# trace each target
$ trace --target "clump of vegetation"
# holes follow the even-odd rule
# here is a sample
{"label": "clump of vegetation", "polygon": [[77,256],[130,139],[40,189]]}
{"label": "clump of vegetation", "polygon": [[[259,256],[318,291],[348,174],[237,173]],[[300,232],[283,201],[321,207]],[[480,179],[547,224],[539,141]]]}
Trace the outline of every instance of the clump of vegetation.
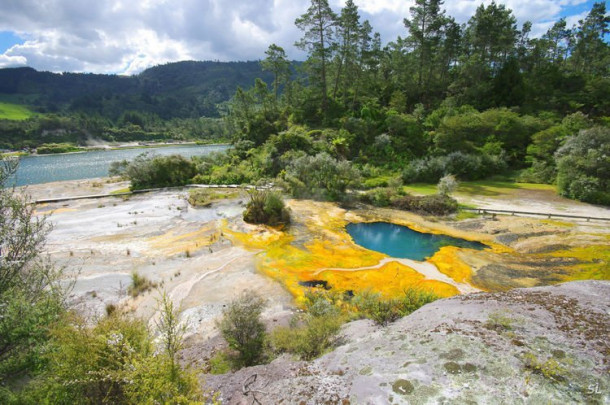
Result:
{"label": "clump of vegetation", "polygon": [[321,153],[314,156],[302,156],[296,159],[288,165],[282,179],[285,187],[293,196],[303,198],[313,198],[334,201],[340,201],[344,199],[347,188],[359,185],[360,181],[360,177],[358,172],[349,161],[343,160],[338,160],[332,157],[327,153]]}
{"label": "clump of vegetation", "polygon": [[354,296],[352,300],[352,304],[361,316],[373,320],[376,324],[384,326],[401,318],[408,315],[423,306],[440,298],[433,293],[417,289],[410,288],[404,291],[404,295],[399,298],[390,299],[384,298],[381,294],[367,290],[359,293]]}
{"label": "clump of vegetation", "polygon": [[134,298],[157,287],[157,284],[153,282],[144,276],[140,275],[139,273],[134,271],[131,275],[132,284],[128,287],[128,293]]}
{"label": "clump of vegetation", "polygon": [[578,135],[567,138],[564,145],[556,151],[557,167],[557,185],[560,194],[567,197],[596,204],[610,205],[610,155],[610,128],[596,127],[581,131]]}
{"label": "clump of vegetation", "polygon": [[69,143],[60,143],[58,144],[52,143],[50,144],[42,144],[35,149],[38,154],[53,154],[73,152],[84,150]]}
{"label": "clump of vegetation", "polygon": [[369,204],[373,205],[377,207],[387,207],[391,205],[402,196],[405,196],[405,193],[400,189],[389,187],[383,188],[376,188],[368,190],[364,193],[360,195],[360,201]]}
{"label": "clump of vegetation", "polygon": [[[181,369],[173,359],[174,351],[181,339],[176,329],[163,326],[160,331],[163,338],[163,347],[156,352],[153,337],[143,320],[131,319],[117,311],[100,321],[92,328],[85,325],[85,321],[77,317],[67,319],[52,328],[49,349],[44,355],[48,365],[44,373],[21,394],[26,403],[190,403],[204,400],[196,374],[190,369]],[[168,308],[161,308],[162,318],[166,319]],[[168,334],[172,345],[166,345]]]}
{"label": "clump of vegetation", "polygon": [[187,159],[179,155],[161,156],[152,156],[148,153],[144,153],[139,155],[132,161],[113,162],[109,170],[109,176],[121,176],[131,182],[130,189],[135,190],[159,187],[181,186],[187,184],[196,174],[196,167],[193,161]]}
{"label": "clump of vegetation", "polygon": [[442,196],[448,196],[457,190],[458,186],[458,182],[455,176],[448,174],[441,178],[437,186],[437,193]]}
{"label": "clump of vegetation", "polygon": [[257,190],[249,191],[250,199],[243,214],[243,218],[245,222],[256,224],[265,224],[273,226],[282,225],[288,225],[290,222],[290,213],[279,193],[265,190],[261,191]]}
{"label": "clump of vegetation", "polygon": [[271,344],[275,351],[291,353],[304,360],[310,360],[319,356],[337,343],[337,334],[347,318],[338,307],[326,293],[308,291],[305,297],[306,312],[292,318],[290,327],[279,327],[273,330],[271,337]]}
{"label": "clump of vegetation", "polygon": [[205,189],[197,188],[189,191],[188,201],[192,206],[197,207],[208,207],[215,201],[227,199],[231,199],[236,198],[240,196],[240,191],[232,189],[221,190],[209,189]]}
{"label": "clump of vegetation", "polygon": [[407,195],[403,197],[396,199],[392,202],[392,206],[399,209],[419,213],[426,215],[438,215],[442,216],[455,213],[458,209],[458,202],[447,195],[435,194],[437,195],[417,196]]}
{"label": "clump of vegetation", "polygon": [[217,324],[223,337],[234,352],[230,357],[233,364],[236,368],[260,364],[264,359],[264,345],[266,334],[265,326],[261,319],[261,315],[266,305],[265,300],[253,291],[247,291],[231,302],[224,311],[221,319]]}
{"label": "clump of vegetation", "polygon": [[560,364],[557,360],[551,357],[546,360],[542,361],[535,354],[528,352],[524,354],[522,359],[526,369],[531,371],[536,374],[539,374],[554,382],[559,382],[564,380],[567,372],[566,368]]}

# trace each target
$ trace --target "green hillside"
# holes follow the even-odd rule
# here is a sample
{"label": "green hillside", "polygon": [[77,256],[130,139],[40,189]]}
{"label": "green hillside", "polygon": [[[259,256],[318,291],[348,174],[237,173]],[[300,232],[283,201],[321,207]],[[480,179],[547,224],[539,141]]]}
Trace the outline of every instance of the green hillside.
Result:
{"label": "green hillside", "polygon": [[11,120],[15,120],[19,121],[29,119],[33,114],[33,112],[23,105],[19,105],[10,103],[0,102],[0,119]]}

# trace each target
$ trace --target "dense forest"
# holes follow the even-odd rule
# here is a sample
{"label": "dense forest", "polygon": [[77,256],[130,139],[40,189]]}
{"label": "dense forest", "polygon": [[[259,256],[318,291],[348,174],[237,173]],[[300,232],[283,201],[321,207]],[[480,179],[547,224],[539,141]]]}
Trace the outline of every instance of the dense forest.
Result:
{"label": "dense forest", "polygon": [[312,0],[309,9],[294,22],[304,35],[295,45],[308,53],[301,78],[293,79],[284,48],[271,44],[261,65],[274,75],[271,89],[260,79],[249,90],[238,89],[230,103],[227,124],[236,144],[232,154],[204,167],[197,179],[212,182],[252,182],[262,178],[276,179],[295,195],[314,195],[338,200],[341,191],[362,181],[365,187],[388,186],[388,180],[407,182],[436,182],[447,174],[462,180],[474,180],[507,173],[519,181],[557,183],[561,194],[590,202],[609,204],[610,142],[610,47],[607,41],[610,21],[603,2],[595,3],[587,16],[572,28],[561,18],[541,38],[530,38],[531,25],[528,21],[519,28],[511,10],[501,4],[480,5],[466,24],[459,24],[442,9],[442,0],[418,0],[404,20],[405,35],[385,45],[367,21],[361,21],[357,6],[350,0],[337,14],[325,0]]}

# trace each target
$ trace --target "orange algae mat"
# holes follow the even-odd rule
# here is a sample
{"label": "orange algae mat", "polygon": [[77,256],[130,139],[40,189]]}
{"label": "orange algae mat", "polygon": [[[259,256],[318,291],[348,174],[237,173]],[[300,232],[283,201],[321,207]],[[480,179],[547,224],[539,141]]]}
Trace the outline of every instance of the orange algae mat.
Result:
{"label": "orange algae mat", "polygon": [[[355,293],[364,290],[372,290],[381,293],[388,298],[399,297],[409,288],[416,288],[432,292],[442,297],[452,296],[459,293],[456,287],[441,281],[426,279],[421,273],[399,262],[389,262],[379,265],[386,255],[365,249],[355,244],[344,228],[348,222],[361,222],[365,220],[332,204],[307,201],[291,201],[293,224],[286,232],[268,228],[263,232],[252,233],[234,230],[227,226],[223,231],[230,239],[248,249],[262,250],[257,259],[257,267],[259,271],[279,281],[298,299],[302,297],[306,289],[299,282],[316,280],[325,281],[333,288],[339,291],[351,291]],[[459,282],[469,283],[471,275],[470,267],[460,261],[453,250],[443,248],[430,261],[436,265],[440,271]]]}

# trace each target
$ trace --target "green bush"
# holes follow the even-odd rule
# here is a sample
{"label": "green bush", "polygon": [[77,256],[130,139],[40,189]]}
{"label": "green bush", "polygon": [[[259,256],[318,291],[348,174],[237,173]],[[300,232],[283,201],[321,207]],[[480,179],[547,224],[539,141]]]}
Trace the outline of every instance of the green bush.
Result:
{"label": "green bush", "polygon": [[134,190],[158,187],[162,187],[181,186],[187,184],[196,175],[196,167],[194,163],[179,155],[161,156],[150,156],[147,152],[136,157],[133,162],[129,163],[124,170],[124,175],[131,183],[131,189]]}
{"label": "green bush", "polygon": [[311,360],[321,355],[328,349],[334,345],[337,340],[337,334],[344,322],[343,318],[332,314],[315,316],[307,315],[298,320],[293,320],[291,327],[279,327],[274,330],[271,335],[271,343],[275,350],[279,352],[287,352],[295,355],[304,360]]}
{"label": "green bush", "polygon": [[92,328],[88,327],[82,319],[75,317],[59,324],[52,330],[52,337],[49,350],[45,354],[48,359],[48,369],[31,383],[21,395],[24,403],[83,404],[114,403],[161,403],[186,404],[203,400],[198,381],[193,371],[176,368],[173,361],[168,354],[163,351],[155,353],[153,338],[143,320],[130,319],[116,312],[112,315],[103,319]]}
{"label": "green bush", "polygon": [[435,156],[411,161],[403,171],[402,178],[405,183],[423,182],[432,183],[437,183],[444,175],[451,174],[462,180],[475,180],[485,178],[491,175],[500,173],[506,170],[507,166],[506,162],[502,153],[496,155],[492,154],[488,154],[466,153],[458,151],[444,156]]}
{"label": "green bush", "polygon": [[347,188],[359,185],[359,173],[348,161],[340,160],[336,160],[326,153],[320,153],[315,156],[303,156],[293,161],[287,168],[283,176],[284,185],[290,193],[296,197],[305,198],[315,198],[325,200],[338,201],[344,199]]}
{"label": "green bush", "polygon": [[290,326],[276,328],[271,335],[271,344],[275,351],[291,353],[304,360],[310,360],[319,356],[337,343],[337,334],[343,324],[347,319],[338,305],[338,301],[342,297],[331,291],[313,289],[306,291],[304,303],[305,307],[305,313],[294,316],[291,320]]}
{"label": "green bush", "polygon": [[557,185],[560,194],[567,197],[596,204],[610,205],[610,155],[610,128],[600,127],[595,127],[587,130],[583,130],[576,136],[569,137],[555,155],[557,162]]}
{"label": "green bush", "polygon": [[404,194],[394,188],[374,188],[376,189],[369,190],[364,193],[360,195],[360,200],[365,203],[373,205],[379,207],[387,207],[391,205],[393,201],[399,198]]}
{"label": "green bush", "polygon": [[391,299],[382,298],[381,294],[367,290],[359,293],[354,296],[352,300],[352,304],[361,315],[369,319],[373,320],[376,324],[384,326],[401,318],[415,311],[424,305],[434,301],[439,298],[434,294],[429,292],[416,289],[407,289],[402,297]]}
{"label": "green bush", "polygon": [[264,357],[264,344],[266,336],[265,327],[261,319],[261,314],[265,306],[265,300],[252,291],[246,291],[239,297],[231,302],[223,312],[223,318],[217,323],[222,335],[232,350],[236,351],[236,356],[232,359],[235,366],[239,367],[256,365],[263,361]]}
{"label": "green bush", "polygon": [[437,195],[419,196],[413,196],[409,195],[396,199],[392,202],[392,206],[399,209],[427,215],[448,215],[457,212],[458,208],[458,204],[456,200],[446,195]]}
{"label": "green bush", "polygon": [[256,224],[265,224],[273,226],[282,225],[286,225],[290,223],[290,214],[283,201],[282,197],[278,193],[270,191],[261,191],[255,190],[250,193],[250,200],[247,205],[243,217],[245,222]]}
{"label": "green bush", "polygon": [[71,144],[65,143],[59,144],[45,144],[41,145],[36,148],[36,152],[39,154],[53,154],[73,152],[82,150],[82,149]]}

